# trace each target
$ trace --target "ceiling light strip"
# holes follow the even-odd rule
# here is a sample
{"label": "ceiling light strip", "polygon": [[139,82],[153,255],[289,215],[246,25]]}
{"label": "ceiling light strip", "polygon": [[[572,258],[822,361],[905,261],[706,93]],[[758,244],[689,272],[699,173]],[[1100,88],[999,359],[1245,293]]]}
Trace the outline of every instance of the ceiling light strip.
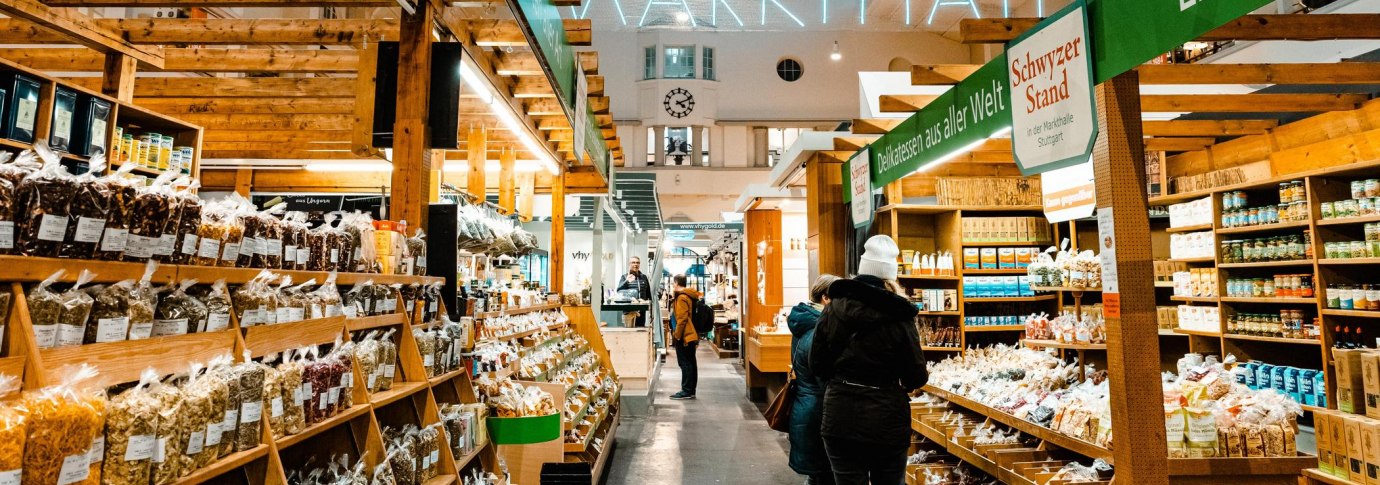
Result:
{"label": "ceiling light strip", "polygon": [[518,116],[515,109],[501,96],[487,78],[480,73],[473,60],[467,54],[461,63],[461,75],[464,82],[469,84],[490,107],[490,111],[498,118],[507,129],[518,137],[527,151],[537,157],[540,162],[554,175],[560,173],[560,168],[546,144],[538,141],[525,124]]}

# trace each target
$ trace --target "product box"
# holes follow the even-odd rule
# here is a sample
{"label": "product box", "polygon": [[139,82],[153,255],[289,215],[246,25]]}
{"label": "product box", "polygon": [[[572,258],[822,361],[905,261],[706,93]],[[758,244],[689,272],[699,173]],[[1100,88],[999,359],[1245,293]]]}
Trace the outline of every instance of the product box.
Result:
{"label": "product box", "polygon": [[56,151],[67,152],[71,149],[77,100],[77,92],[63,86],[59,85],[55,88],[49,137],[48,141],[51,148]]}
{"label": "product box", "polygon": [[1380,422],[1369,418],[1361,431],[1364,462],[1365,485],[1380,485]]}
{"label": "product box", "polygon": [[1330,439],[1333,460],[1332,465],[1332,472],[1334,476],[1345,479],[1349,477],[1348,468],[1349,468],[1347,443],[1345,431],[1346,417],[1350,415],[1343,413],[1337,413],[1332,415],[1328,422],[1331,430]]}
{"label": "product box", "polygon": [[997,248],[981,248],[980,253],[981,269],[997,269]]}
{"label": "product box", "polygon": [[1313,382],[1318,371],[1306,369],[1299,372],[1297,386],[1299,393],[1299,402],[1305,405],[1316,406],[1317,398]]}
{"label": "product box", "polygon": [[1363,381],[1364,398],[1366,409],[1366,415],[1372,418],[1380,418],[1380,352],[1366,352],[1362,354],[1361,362]]}
{"label": "product box", "polygon": [[1314,413],[1315,440],[1317,449],[1318,467],[1322,472],[1332,474],[1333,465],[1330,420],[1335,418],[1334,414],[1330,411],[1321,410]]}
{"label": "product box", "polygon": [[1364,378],[1362,368],[1363,351],[1352,349],[1333,349],[1336,370],[1338,410],[1345,413],[1360,414],[1365,414],[1366,410],[1364,399]]}
{"label": "product box", "polygon": [[1017,284],[1019,291],[1019,296],[1034,296],[1034,291],[1030,284],[1028,276],[1017,276]]}
{"label": "product box", "polygon": [[1347,449],[1346,473],[1349,480],[1358,483],[1365,483],[1364,464],[1364,453],[1362,437],[1362,431],[1365,427],[1366,418],[1362,416],[1350,415],[1344,417],[1344,432]]}
{"label": "product box", "polygon": [[1274,365],[1262,363],[1256,367],[1256,383],[1257,389],[1268,389],[1272,388]]}
{"label": "product box", "polygon": [[19,73],[10,71],[2,71],[0,75],[0,85],[5,91],[7,111],[3,111],[4,118],[0,124],[0,137],[27,143],[32,143],[35,137],[40,91],[40,83],[35,79]]}
{"label": "product box", "polygon": [[1015,252],[1015,248],[1004,247],[1002,248],[997,248],[998,267],[1002,269],[1015,269],[1017,266],[1017,261]]}
{"label": "product box", "polygon": [[978,248],[963,248],[963,264],[965,269],[980,269],[980,257]]}
{"label": "product box", "polygon": [[1027,268],[1033,260],[1036,253],[1037,253],[1036,248],[1016,248],[1015,252],[1016,262],[1016,268]]}

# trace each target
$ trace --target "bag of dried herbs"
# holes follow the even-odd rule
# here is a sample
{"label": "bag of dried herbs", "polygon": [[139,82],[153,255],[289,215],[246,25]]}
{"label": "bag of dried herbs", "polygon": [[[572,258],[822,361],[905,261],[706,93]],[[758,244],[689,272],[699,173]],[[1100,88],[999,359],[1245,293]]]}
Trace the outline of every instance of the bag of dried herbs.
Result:
{"label": "bag of dried herbs", "polygon": [[415,454],[416,446],[416,436],[407,429],[399,429],[387,426],[383,431],[384,437],[387,443],[387,452],[393,476],[399,485],[414,485],[420,483],[418,479],[419,457]]}
{"label": "bag of dried herbs", "polygon": [[283,391],[282,375],[277,368],[267,367],[265,373],[262,401],[263,408],[268,415],[266,420],[269,425],[272,435],[275,439],[279,439],[286,435],[286,427],[285,423],[286,407]]}
{"label": "bag of dried herbs", "polygon": [[235,373],[235,364],[229,353],[211,360],[206,373],[213,376],[224,384],[224,395],[220,397],[222,409],[218,417],[213,415],[213,422],[208,426],[206,446],[215,450],[216,459],[223,458],[235,452],[239,409],[240,405],[239,398],[240,393],[239,380]]}
{"label": "bag of dried herbs", "polygon": [[76,191],[76,179],[61,165],[59,156],[51,151],[44,140],[35,140],[34,151],[42,163],[42,168],[28,175],[16,188],[15,206],[16,224],[18,235],[17,241],[24,255],[58,257],[65,239],[69,222],[69,204]]}
{"label": "bag of dried herbs", "polygon": [[344,315],[343,299],[336,284],[337,273],[332,271],[322,285],[313,292],[313,300],[320,309],[323,313],[317,314],[314,308],[312,318],[326,318]]}
{"label": "bag of dried herbs", "polygon": [[404,274],[418,275],[427,275],[427,249],[426,234],[422,229],[418,228],[413,237],[406,239],[406,245],[409,262],[410,260],[409,271]]}
{"label": "bag of dried herbs", "polygon": [[281,392],[284,402],[284,432],[288,435],[300,433],[307,426],[304,411],[304,366],[299,358],[293,358],[290,352],[277,368],[280,378]]}
{"label": "bag of dried herbs", "polygon": [[94,299],[80,288],[94,279],[96,275],[88,270],[83,270],[72,287],[60,296],[62,309],[58,320],[57,347],[80,345],[84,337],[86,327],[94,301]]}
{"label": "bag of dried herbs", "polygon": [[206,310],[206,322],[205,331],[210,332],[223,330],[229,327],[233,308],[228,288],[224,279],[220,279],[213,283],[209,292],[200,299]]}
{"label": "bag of dried herbs", "polygon": [[201,217],[197,229],[198,243],[197,254],[191,263],[203,266],[217,266],[221,261],[221,255],[225,245],[231,243],[239,244],[238,236],[242,228],[233,228],[235,206],[232,201],[227,199],[204,205],[201,211]]}
{"label": "bag of dried herbs", "polygon": [[188,401],[196,403],[197,407],[194,414],[194,420],[191,424],[188,445],[183,451],[190,460],[190,466],[183,469],[183,476],[214,463],[219,456],[221,442],[224,438],[223,433],[224,416],[228,402],[228,387],[222,372],[210,372],[209,368],[190,382],[187,389]]}
{"label": "bag of dried herbs", "polygon": [[380,391],[378,386],[380,370],[379,361],[379,346],[378,337],[380,332],[376,329],[366,334],[355,346],[354,358],[355,362],[366,382],[366,390],[372,393]]}
{"label": "bag of dried herbs", "polygon": [[[248,218],[252,218],[255,211],[252,204],[247,200],[237,194],[225,199],[228,207],[225,217],[229,232],[222,241],[222,248],[220,260],[216,265],[222,267],[247,267],[247,260],[242,259],[247,252],[252,259],[252,252],[253,242],[248,239],[251,233],[244,223]],[[245,261],[245,265],[240,265],[241,261]]]}
{"label": "bag of dried herbs", "polygon": [[421,328],[413,329],[413,335],[422,358],[423,362],[423,367],[428,378],[437,376],[435,364],[435,353],[437,344],[434,333],[425,330]]}
{"label": "bag of dried herbs", "polygon": [[391,390],[395,378],[398,353],[397,343],[392,339],[397,329],[389,329],[381,335],[378,341],[379,349],[378,365],[380,370],[379,381],[378,386],[380,391]]}
{"label": "bag of dried herbs", "polygon": [[157,438],[160,413],[159,401],[154,395],[152,387],[160,385],[158,372],[147,368],[136,386],[126,390],[111,399],[105,425],[105,452],[101,481],[102,485],[147,485],[150,481],[151,466]]}
{"label": "bag of dried herbs", "polygon": [[368,316],[371,303],[368,298],[371,292],[370,288],[372,281],[370,280],[353,287],[348,292],[343,295],[341,299],[343,314],[348,318],[358,318]]}
{"label": "bag of dried herbs", "polygon": [[186,441],[185,434],[186,423],[183,410],[185,400],[182,388],[175,384],[179,376],[170,376],[158,386],[154,386],[152,393],[158,403],[159,417],[158,435],[155,442],[151,465],[151,483],[155,485],[166,485],[175,482],[179,476],[182,464],[181,457]]}
{"label": "bag of dried herbs", "polygon": [[107,403],[102,389],[94,382],[97,370],[84,364],[64,370],[65,376],[58,384],[25,395],[20,405],[27,411],[21,483],[25,485],[66,485],[84,483],[91,479],[89,451],[93,441],[102,434]]}
{"label": "bag of dried herbs", "polygon": [[139,188],[132,202],[130,227],[124,261],[144,262],[161,253],[165,243],[171,246],[173,241],[162,238],[174,224],[175,208],[173,191],[170,185],[178,174],[172,171],[167,171],[155,179],[151,185]]}
{"label": "bag of dried herbs", "polygon": [[239,315],[240,327],[247,327],[264,324],[271,324],[275,322],[278,301],[275,290],[268,285],[277,277],[271,271],[265,270],[234,291],[233,296],[234,306]]}
{"label": "bag of dried herbs", "polygon": [[104,230],[93,256],[95,259],[107,261],[122,261],[127,246],[130,223],[133,217],[133,201],[142,183],[130,175],[137,164],[124,164],[116,171],[104,177],[99,178],[96,182],[104,186],[109,196],[109,201]]}
{"label": "bag of dried herbs", "polygon": [[206,305],[196,298],[187,293],[187,289],[195,285],[198,281],[190,279],[182,282],[161,299],[156,309],[153,336],[176,335],[206,331],[208,310]]}
{"label": "bag of dried herbs", "polygon": [[65,274],[64,270],[60,269],[34,287],[27,296],[27,304],[34,329],[36,344],[41,349],[53,348],[57,345],[58,325],[63,309],[63,301],[61,295],[51,289],[51,285]]}
{"label": "bag of dried herbs", "polygon": [[257,267],[273,269],[284,269],[284,242],[286,227],[281,219],[284,215],[286,210],[286,204],[279,204],[265,210],[261,215],[261,239],[262,251],[256,257]]}
{"label": "bag of dried herbs", "polygon": [[282,219],[283,237],[282,235],[283,254],[282,269],[299,270],[306,270],[310,252],[307,233],[309,229],[306,223],[306,214],[302,212],[287,212]]}
{"label": "bag of dried herbs", "polygon": [[89,259],[94,256],[106,226],[112,198],[110,186],[100,181],[97,176],[105,171],[105,158],[99,154],[91,158],[88,171],[76,177],[74,188],[68,211],[70,219],[60,252],[61,257]]}
{"label": "bag of dried herbs", "polygon": [[150,260],[146,265],[145,272],[132,291],[130,300],[130,325],[129,340],[136,340],[146,339],[151,336],[155,318],[158,296],[158,290],[152,283],[152,278],[158,263]]}
{"label": "bag of dried herbs", "polygon": [[238,421],[235,435],[236,451],[246,451],[254,448],[261,444],[261,438],[264,382],[269,368],[262,364],[247,360],[235,366],[234,376],[238,380],[239,388],[238,399],[230,402],[239,402]]}
{"label": "bag of dried herbs", "polygon": [[199,185],[199,181],[193,181],[191,185],[174,193],[178,202],[178,211],[176,230],[176,251],[172,256],[171,261],[177,264],[193,264],[198,256],[200,248],[199,233],[202,220],[203,204],[202,200],[196,195],[195,191]]}
{"label": "bag of dried herbs", "polygon": [[328,357],[333,363],[333,369],[339,376],[337,383],[339,397],[336,403],[336,412],[341,412],[353,406],[353,390],[355,386],[353,371],[353,357],[356,345],[353,341],[340,342],[339,338]]}
{"label": "bag of dried herbs", "polygon": [[102,287],[91,293],[93,300],[90,322],[86,328],[83,344],[88,344],[125,341],[128,337],[131,313],[130,300],[136,283],[135,280],[126,280]]}

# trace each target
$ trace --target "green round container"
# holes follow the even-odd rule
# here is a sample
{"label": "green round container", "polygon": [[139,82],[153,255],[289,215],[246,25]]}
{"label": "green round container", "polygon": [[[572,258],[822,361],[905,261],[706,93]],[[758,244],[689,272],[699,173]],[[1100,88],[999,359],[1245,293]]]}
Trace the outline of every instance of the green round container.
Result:
{"label": "green round container", "polygon": [[494,443],[500,445],[521,445],[539,443],[560,439],[562,434],[560,414],[553,414],[545,416],[508,418],[496,417],[487,417],[488,433]]}

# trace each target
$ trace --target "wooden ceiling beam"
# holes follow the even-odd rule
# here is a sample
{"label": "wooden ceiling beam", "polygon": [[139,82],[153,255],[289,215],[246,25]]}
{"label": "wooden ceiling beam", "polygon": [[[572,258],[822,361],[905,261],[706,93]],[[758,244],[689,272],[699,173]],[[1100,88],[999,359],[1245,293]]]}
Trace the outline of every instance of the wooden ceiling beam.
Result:
{"label": "wooden ceiling beam", "polygon": [[1368,95],[1360,94],[1244,94],[1240,95],[1141,95],[1142,112],[1318,112],[1352,110],[1368,99]]}
{"label": "wooden ceiling beam", "polygon": [[294,159],[311,160],[380,160],[379,158],[355,155],[346,147],[339,150],[289,150],[275,149],[253,150],[203,150],[202,159],[253,159],[290,160]]}
{"label": "wooden ceiling beam", "polygon": [[244,131],[217,129],[209,129],[203,133],[203,143],[267,142],[276,144],[285,143],[297,144],[302,143],[345,141],[350,141],[351,130],[311,130],[274,132],[258,131]]}
{"label": "wooden ceiling beam", "polygon": [[[1231,64],[1147,64],[1137,67],[1141,85],[1210,84],[1375,84],[1380,83],[1380,62],[1340,62],[1334,63]],[[912,67],[912,85],[949,85],[956,84],[977,69],[979,65],[926,65]]]}
{"label": "wooden ceiling beam", "polygon": [[542,68],[540,62],[532,52],[518,52],[499,54],[495,64],[496,72],[499,76],[545,76],[545,72]]}
{"label": "wooden ceiling beam", "polygon": [[879,99],[879,112],[888,113],[913,112],[921,109],[938,97],[934,95],[882,95]]}
{"label": "wooden ceiling beam", "polygon": [[[475,20],[470,22],[470,30],[476,45],[483,47],[529,47],[529,42],[521,28],[515,20]],[[592,19],[565,19],[563,22],[569,43],[574,46],[588,46],[592,44]]]}
{"label": "wooden ceiling beam", "polygon": [[605,89],[605,78],[601,75],[586,75],[586,82],[587,92],[589,96],[603,96]]}
{"label": "wooden ceiling beam", "polygon": [[1172,138],[1158,137],[1144,139],[1144,146],[1146,151],[1156,151],[1177,152],[1203,150],[1217,142],[1216,139],[1211,137],[1176,137]]}
{"label": "wooden ceiling beam", "polygon": [[1251,135],[1265,133],[1279,125],[1278,120],[1148,120],[1143,122],[1143,135],[1148,136],[1208,136],[1217,137]]}
{"label": "wooden ceiling beam", "polygon": [[598,114],[608,114],[610,111],[610,98],[606,96],[599,96],[597,97],[589,97],[588,102],[593,113]]}
{"label": "wooden ceiling beam", "polygon": [[269,114],[273,113],[290,114],[353,114],[354,99],[338,98],[170,98],[136,98],[135,103],[145,108],[171,115],[192,114]]}
{"label": "wooden ceiling beam", "polygon": [[876,139],[869,137],[837,137],[833,139],[834,150],[839,151],[857,151],[862,149]]}
{"label": "wooden ceiling beam", "polygon": [[[262,97],[333,98],[354,97],[353,85],[356,79],[343,77],[286,78],[206,77],[141,77],[136,79],[135,96],[142,98],[184,97],[207,98],[251,98]],[[93,90],[100,90],[101,77],[66,77],[63,81]]]}
{"label": "wooden ceiling beam", "polygon": [[220,130],[249,131],[328,130],[350,130],[353,126],[353,116],[333,114],[305,114],[301,115],[283,114],[187,114],[179,117],[185,121],[205,127],[207,131]]}
{"label": "wooden ceiling beam", "polygon": [[555,98],[556,94],[549,82],[545,77],[531,76],[519,77],[517,81],[513,86],[513,96],[517,98]]}
{"label": "wooden ceiling beam", "polygon": [[395,19],[122,19],[113,21],[115,27],[123,31],[131,43],[140,44],[239,45],[267,44],[272,45],[289,45],[360,44],[367,38],[371,43],[382,40],[397,41],[399,32],[399,21]]}
{"label": "wooden ceiling beam", "polygon": [[568,131],[573,129],[568,121],[563,116],[546,116],[536,117],[536,128],[543,131],[562,130],[566,130]]}
{"label": "wooden ceiling beam", "polygon": [[949,85],[956,84],[977,70],[980,65],[958,64],[939,64],[935,65],[916,65],[911,68],[911,85]]}
{"label": "wooden ceiling beam", "polygon": [[876,118],[874,119],[854,119],[852,123],[852,132],[855,134],[880,135],[886,134],[905,120],[901,118]]}
{"label": "wooden ceiling beam", "polygon": [[[358,53],[352,50],[282,49],[168,48],[163,50],[164,58],[162,71],[167,72],[353,72],[357,69]],[[104,67],[103,54],[82,48],[10,48],[0,50],[0,57],[35,69],[47,71],[83,72],[102,71]]]}
{"label": "wooden ceiling beam", "polygon": [[[1345,39],[1369,40],[1380,39],[1380,14],[1360,13],[1356,14],[1274,14],[1242,16],[1197,38],[1200,41],[1223,41],[1298,40],[1303,41]],[[987,18],[983,19],[965,19],[960,22],[960,41],[968,44],[1009,42],[1036,25],[1040,19],[1028,18]]]}
{"label": "wooden ceiling beam", "polygon": [[584,68],[584,74],[599,74],[599,53],[596,51],[581,51],[576,53],[579,64]]}
{"label": "wooden ceiling beam", "polygon": [[22,19],[36,23],[43,27],[68,36],[75,42],[101,53],[125,55],[151,67],[162,68],[165,62],[164,54],[161,48],[153,46],[137,46],[130,43],[122,36],[123,32],[96,23],[89,17],[77,11],[68,9],[55,9],[37,0],[7,0],[0,3],[0,12],[9,17]]}
{"label": "wooden ceiling beam", "polygon": [[565,112],[563,107],[559,101],[554,98],[535,98],[524,101],[525,107],[527,114],[531,116],[556,115],[564,116]]}

